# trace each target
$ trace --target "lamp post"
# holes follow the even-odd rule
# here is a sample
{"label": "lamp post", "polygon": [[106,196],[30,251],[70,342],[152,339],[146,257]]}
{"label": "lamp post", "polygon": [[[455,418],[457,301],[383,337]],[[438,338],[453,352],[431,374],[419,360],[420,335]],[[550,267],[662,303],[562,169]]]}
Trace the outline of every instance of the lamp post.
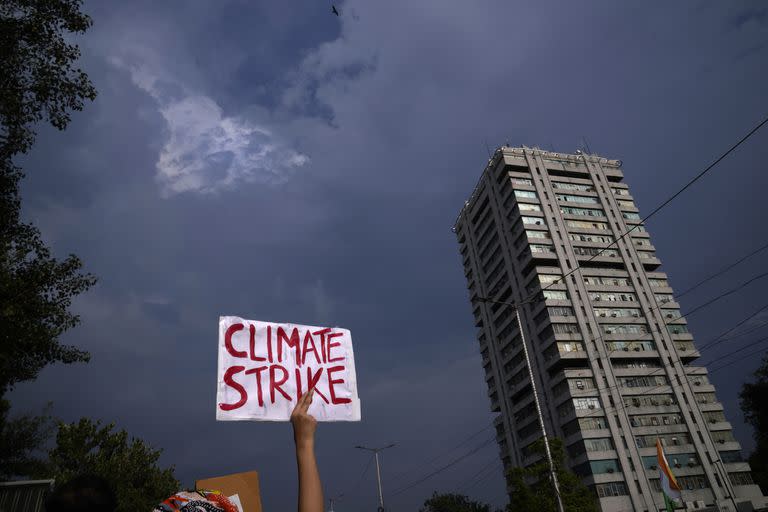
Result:
{"label": "lamp post", "polygon": [[544,441],[545,451],[548,462],[552,483],[559,512],[564,512],[564,508],[560,492],[559,485],[550,449],[546,429],[540,404],[534,375],[526,343],[520,317],[519,305],[513,303],[496,301],[490,299],[486,297],[477,298],[483,303],[494,303],[504,305],[511,307],[514,313],[520,335],[523,350],[533,393],[535,406]]}
{"label": "lamp post", "polygon": [[379,452],[384,450],[395,446],[394,442],[393,444],[378,448],[373,448],[362,446],[355,446],[355,448],[370,451],[374,453],[375,460],[376,464],[377,476],[377,484],[379,500],[379,512],[384,512],[384,505],[382,488],[381,481],[381,477],[379,457]]}
{"label": "lamp post", "polygon": [[335,501],[339,501],[340,499],[344,494],[342,493],[330,498],[329,499],[329,512],[334,512],[333,506]]}

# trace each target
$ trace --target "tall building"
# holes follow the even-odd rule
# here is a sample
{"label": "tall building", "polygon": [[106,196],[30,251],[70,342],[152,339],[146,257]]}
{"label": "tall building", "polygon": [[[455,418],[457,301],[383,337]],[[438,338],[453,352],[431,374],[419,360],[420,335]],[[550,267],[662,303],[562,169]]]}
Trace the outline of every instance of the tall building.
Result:
{"label": "tall building", "polygon": [[[655,444],[661,438],[669,463],[683,490],[681,495],[690,508],[723,510],[766,506],[766,501],[755,484],[705,368],[694,364],[700,355],[649,237],[623,177],[621,162],[592,155],[555,153],[537,149],[504,147],[497,149],[453,227],[459,241],[489,393],[504,469],[532,464],[536,459],[528,447],[543,434],[563,438],[570,467],[596,492],[604,511],[658,511],[664,504],[660,488]],[[517,309],[504,303],[526,302]],[[632,234],[619,238],[634,226]]]}

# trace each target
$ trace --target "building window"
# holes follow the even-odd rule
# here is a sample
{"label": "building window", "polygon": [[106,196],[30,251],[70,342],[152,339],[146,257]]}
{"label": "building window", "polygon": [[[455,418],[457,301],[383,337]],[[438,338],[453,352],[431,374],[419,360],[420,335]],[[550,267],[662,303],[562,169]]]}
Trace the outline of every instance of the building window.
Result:
{"label": "building window", "polygon": [[754,481],[750,472],[736,472],[728,474],[730,480],[733,485],[753,485]]}
{"label": "building window", "polygon": [[594,312],[597,317],[606,318],[617,318],[626,317],[639,318],[641,315],[641,310],[634,308],[594,308]]}
{"label": "building window", "polygon": [[667,325],[668,332],[671,334],[684,334],[689,333],[687,326],[688,325],[680,324],[675,324],[673,325]]}
{"label": "building window", "polygon": [[558,275],[546,274],[539,274],[538,277],[539,282],[543,285],[548,284],[554,283],[560,280],[562,276]]}
{"label": "building window", "polygon": [[603,222],[591,222],[574,220],[566,219],[565,222],[567,227],[581,229],[594,229],[607,231],[609,228],[608,224]]}
{"label": "building window", "polygon": [[603,210],[598,209],[582,208],[572,207],[560,206],[560,209],[563,214],[577,215],[580,216],[601,217],[605,217]]}
{"label": "building window", "polygon": [[541,225],[546,226],[546,223],[544,219],[539,217],[530,217],[524,216],[523,215],[522,220],[524,224],[533,225]]}
{"label": "building window", "polygon": [[536,192],[524,190],[515,190],[514,192],[516,197],[519,198],[532,198],[536,199],[538,197],[537,196]]}
{"label": "building window", "polygon": [[534,244],[530,244],[530,248],[531,252],[536,253],[549,253],[554,254],[555,252],[553,245]]}
{"label": "building window", "polygon": [[593,186],[584,184],[569,183],[565,182],[552,181],[552,186],[556,189],[571,190],[575,190],[589,192],[593,192],[594,190]]}
{"label": "building window", "polygon": [[622,217],[629,220],[640,220],[641,218],[639,214],[634,212],[622,212]]}
{"label": "building window", "polygon": [[543,293],[545,299],[550,300],[568,300],[568,296],[566,291],[554,290],[545,290],[541,293]]}
{"label": "building window", "polygon": [[533,211],[540,212],[542,211],[541,207],[537,204],[522,203],[518,203],[518,207],[520,211]]}
{"label": "building window", "polygon": [[556,194],[557,199],[561,201],[581,203],[588,204],[600,204],[598,198],[590,196],[580,196],[561,194]]}
{"label": "building window", "polygon": [[619,496],[623,496],[628,495],[628,491],[627,486],[624,482],[611,482],[609,483],[595,484],[595,490],[599,498]]}
{"label": "building window", "polygon": [[648,334],[648,329],[647,325],[641,324],[601,324],[601,328],[605,334]]}
{"label": "building window", "polygon": [[607,349],[610,351],[651,351],[656,350],[655,344],[650,341],[607,341],[605,344]]}

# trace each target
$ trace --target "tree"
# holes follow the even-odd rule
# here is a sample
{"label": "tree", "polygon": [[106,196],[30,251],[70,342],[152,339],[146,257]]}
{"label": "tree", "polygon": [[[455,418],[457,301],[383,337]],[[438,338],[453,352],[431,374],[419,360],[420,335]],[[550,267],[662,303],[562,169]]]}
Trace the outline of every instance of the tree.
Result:
{"label": "tree", "polygon": [[0,481],[9,480],[15,477],[45,473],[46,463],[41,448],[54,432],[54,422],[49,412],[50,406],[41,416],[25,415],[12,419],[8,418],[10,403],[6,400],[0,399]]}
{"label": "tree", "polygon": [[62,131],[70,121],[70,110],[82,110],[85,99],[94,100],[97,92],[86,74],[73,66],[81,55],[77,45],[67,43],[65,36],[72,33],[84,33],[92,24],[90,17],[80,11],[81,0],[4,0],[0,4],[0,160],[4,161],[16,154],[27,152],[35,141],[35,125],[44,119]]}
{"label": "tree", "polygon": [[[538,454],[541,458],[538,462],[527,468],[513,468],[508,474],[508,481],[512,489],[508,511],[529,510],[534,510],[542,512],[556,512],[557,508],[553,486],[550,477],[550,470],[546,455],[543,438],[535,442],[530,448],[531,453]],[[552,437],[549,441],[550,449],[564,507],[569,512],[598,512],[599,510],[595,496],[565,464],[565,454],[562,440]]]}
{"label": "tree", "polygon": [[438,494],[434,492],[431,497],[424,502],[420,512],[490,512],[490,505],[470,500],[467,496],[458,494]]}
{"label": "tree", "polygon": [[91,25],[90,18],[79,11],[81,0],[4,0],[0,5],[0,323],[3,327],[0,331],[0,398],[16,383],[35,378],[42,368],[54,362],[70,363],[88,360],[88,354],[75,348],[61,345],[58,341],[59,335],[78,324],[79,318],[69,312],[72,299],[96,283],[93,276],[81,273],[82,262],[74,254],[61,261],[53,258],[35,226],[21,222],[19,186],[23,173],[13,162],[13,157],[30,149],[35,139],[35,125],[44,119],[60,130],[67,127],[71,110],[81,110],[85,99],[95,99],[96,92],[86,74],[73,66],[80,54],[77,46],[66,43],[65,36],[69,33],[82,33]]}
{"label": "tree", "polygon": [[766,355],[758,369],[754,373],[755,381],[745,383],[740,393],[740,405],[746,422],[752,426],[756,446],[754,451],[748,459],[751,467],[754,480],[760,487],[764,495],[768,493],[768,355]]}
{"label": "tree", "polygon": [[154,506],[179,490],[180,485],[174,476],[174,467],[162,469],[157,464],[161,451],[153,449],[140,439],[130,438],[125,430],[113,431],[114,424],[103,425],[83,417],[78,423],[59,423],[55,446],[49,453],[49,462],[46,473],[38,476],[56,479],[57,484],[61,484],[82,473],[89,473],[97,475],[109,481],[115,490],[119,505],[116,512],[131,512],[141,510],[152,510]]}

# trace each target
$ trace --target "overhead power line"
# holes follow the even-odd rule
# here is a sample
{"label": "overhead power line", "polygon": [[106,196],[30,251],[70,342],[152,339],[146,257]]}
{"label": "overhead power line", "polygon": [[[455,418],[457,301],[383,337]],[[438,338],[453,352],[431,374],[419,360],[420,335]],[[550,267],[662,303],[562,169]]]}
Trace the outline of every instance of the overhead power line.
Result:
{"label": "overhead power line", "polygon": [[763,251],[768,248],[768,242],[757,249],[751,252],[734,262],[727,265],[723,268],[715,273],[698,282],[681,293],[676,294],[676,297],[679,298],[685,295],[711,280],[725,273],[751,257]]}
{"label": "overhead power line", "polygon": [[759,354],[763,354],[766,352],[765,348],[761,348],[761,349],[751,352],[740,357],[728,363],[719,366],[710,371],[710,374],[732,365],[742,360],[753,356]]}
{"label": "overhead power line", "polygon": [[468,452],[458,457],[447,464],[408,484],[399,488],[390,494],[392,496],[398,495],[412,488],[455,465],[478,452],[483,448],[495,440],[495,436],[493,436]]}
{"label": "overhead power line", "polygon": [[405,476],[424,469],[431,464],[446,455],[462,447],[493,426],[493,420],[488,425],[464,438],[459,443],[448,449],[440,452],[435,456],[415,467],[397,474],[393,477],[389,477],[391,481],[396,481],[401,479]]}

